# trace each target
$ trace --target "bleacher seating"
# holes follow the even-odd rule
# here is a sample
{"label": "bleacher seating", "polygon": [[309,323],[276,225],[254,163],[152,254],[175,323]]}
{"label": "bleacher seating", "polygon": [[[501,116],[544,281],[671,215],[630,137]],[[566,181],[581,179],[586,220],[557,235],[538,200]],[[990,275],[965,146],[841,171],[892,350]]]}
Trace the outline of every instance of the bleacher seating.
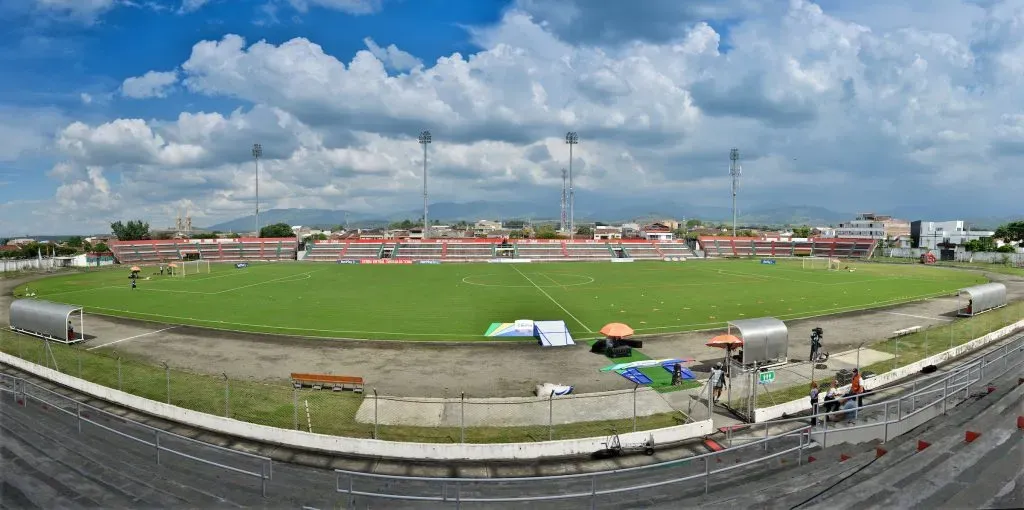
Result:
{"label": "bleacher seating", "polygon": [[556,260],[565,259],[565,255],[561,242],[554,244],[531,244],[521,243],[517,244],[517,254],[518,258],[536,260]]}
{"label": "bleacher seating", "polygon": [[867,239],[846,239],[816,238],[797,240],[774,240],[749,237],[700,237],[699,242],[701,247],[710,257],[726,257],[773,256],[777,257],[802,256],[853,258],[869,257],[874,248],[874,241]]}
{"label": "bleacher seating", "polygon": [[639,260],[661,260],[666,256],[655,247],[654,243],[648,243],[623,243],[620,245],[625,251],[628,257]]}
{"label": "bleacher seating", "polygon": [[403,243],[399,245],[397,258],[405,258],[415,260],[438,260],[442,258],[443,250],[443,244],[439,243]]}
{"label": "bleacher seating", "polygon": [[250,239],[190,240],[184,239],[168,240],[118,241],[112,242],[110,247],[115,256],[121,263],[144,264],[156,264],[181,260],[189,255],[199,254],[199,258],[213,262],[222,261],[267,260],[292,260],[296,259],[297,245],[295,238],[254,238]]}
{"label": "bleacher seating", "polygon": [[683,257],[690,258],[696,257],[695,256],[691,249],[684,243],[659,242],[655,242],[654,246],[666,256],[664,257],[681,258]]}
{"label": "bleacher seating", "polygon": [[381,242],[362,243],[349,241],[337,259],[344,260],[375,259],[379,258],[381,249],[385,243]]}
{"label": "bleacher seating", "polygon": [[339,259],[345,247],[345,243],[333,242],[317,242],[307,245],[306,255],[305,260],[312,261],[335,261]]}
{"label": "bleacher seating", "polygon": [[[434,240],[422,242],[418,241],[321,241],[308,246],[304,260],[327,262],[342,260],[376,259],[381,257],[382,248],[394,250],[390,258],[411,260],[480,261],[497,257],[495,249],[502,240]],[[627,258],[642,260],[660,260],[667,257],[680,258],[694,258],[694,252],[683,242],[667,242],[629,241],[625,242],[561,241],[530,240],[520,241],[513,240],[515,248],[515,258],[542,261],[588,260],[609,260],[618,257],[617,249],[623,249]]]}
{"label": "bleacher seating", "polygon": [[615,257],[606,242],[599,243],[588,243],[584,244],[578,243],[566,243],[566,250],[568,258],[573,259],[609,259]]}
{"label": "bleacher seating", "polygon": [[486,260],[494,257],[494,244],[488,243],[447,243],[446,253],[443,259],[450,260]]}

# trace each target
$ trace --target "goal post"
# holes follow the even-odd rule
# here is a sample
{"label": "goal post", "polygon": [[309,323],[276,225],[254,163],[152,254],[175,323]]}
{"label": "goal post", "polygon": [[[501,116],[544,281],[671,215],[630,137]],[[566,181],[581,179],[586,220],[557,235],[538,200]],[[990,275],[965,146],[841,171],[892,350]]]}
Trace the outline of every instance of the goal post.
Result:
{"label": "goal post", "polygon": [[181,277],[210,272],[210,265],[208,260],[194,260],[192,261],[179,261],[177,264],[177,269],[173,274]]}
{"label": "goal post", "polygon": [[802,259],[802,268],[812,270],[826,270],[831,271],[840,269],[840,262],[838,258],[830,257],[806,257]]}

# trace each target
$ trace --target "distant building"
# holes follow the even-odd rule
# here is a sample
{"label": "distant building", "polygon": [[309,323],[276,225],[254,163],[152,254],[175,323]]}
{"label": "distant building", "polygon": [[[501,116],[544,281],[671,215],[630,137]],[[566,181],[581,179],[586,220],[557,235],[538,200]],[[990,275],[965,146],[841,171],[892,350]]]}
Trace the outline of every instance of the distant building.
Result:
{"label": "distant building", "polygon": [[965,244],[970,241],[993,236],[994,231],[970,231],[964,221],[960,220],[937,222],[918,220],[911,222],[910,237],[912,247],[923,248],[934,250],[944,247],[948,248]]}
{"label": "distant building", "polygon": [[606,226],[594,226],[594,240],[619,240],[623,238],[622,227]]}
{"label": "distant building", "polygon": [[10,239],[7,243],[7,245],[16,246],[20,246],[37,242],[33,239],[29,238],[17,238],[15,239]]}
{"label": "distant building", "polygon": [[649,225],[645,225],[641,230],[641,238],[651,241],[669,241],[674,240],[674,231],[669,227],[660,223],[654,223]]}
{"label": "distant building", "polygon": [[895,239],[901,236],[910,234],[910,223],[905,220],[896,219],[888,216],[871,213],[863,213],[855,219],[849,222],[840,223],[835,229],[835,237],[842,238],[867,239],[881,240],[888,239]]}

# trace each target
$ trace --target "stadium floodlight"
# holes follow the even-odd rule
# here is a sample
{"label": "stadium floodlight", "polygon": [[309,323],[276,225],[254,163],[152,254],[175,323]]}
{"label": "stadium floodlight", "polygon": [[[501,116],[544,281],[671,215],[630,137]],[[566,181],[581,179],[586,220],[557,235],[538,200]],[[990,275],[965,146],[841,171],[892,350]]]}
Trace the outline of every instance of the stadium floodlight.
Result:
{"label": "stadium floodlight", "polygon": [[432,141],[432,136],[429,130],[424,130],[419,134],[418,141],[423,147],[423,199],[424,203],[423,222],[423,229],[422,238],[425,239],[429,237],[428,206],[427,175],[427,147]]}
{"label": "stadium floodlight", "polygon": [[255,216],[256,232],[256,236],[260,237],[259,204],[259,159],[262,155],[262,145],[256,142],[252,147],[252,154],[254,158],[256,174],[255,176],[256,180],[255,192],[256,200]]}
{"label": "stadium floodlight", "polygon": [[574,214],[574,193],[572,168],[573,152],[573,146],[579,143],[578,132],[571,131],[566,133],[565,138],[565,143],[569,145],[569,220],[570,240],[574,240],[575,233]]}
{"label": "stadium floodlight", "polygon": [[733,219],[733,237],[736,237],[737,231],[737,192],[739,187],[740,177],[742,173],[742,169],[739,162],[740,157],[738,148],[732,148],[730,151],[730,175],[732,178],[732,197]]}

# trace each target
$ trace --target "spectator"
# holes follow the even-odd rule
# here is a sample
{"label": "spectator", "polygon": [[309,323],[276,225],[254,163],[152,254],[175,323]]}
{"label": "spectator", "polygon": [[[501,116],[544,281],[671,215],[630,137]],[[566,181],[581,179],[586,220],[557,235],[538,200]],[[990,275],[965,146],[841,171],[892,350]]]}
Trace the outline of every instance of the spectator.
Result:
{"label": "spectator", "polygon": [[817,417],[819,405],[819,389],[817,383],[812,381],[810,388],[810,395],[811,411],[812,415],[811,420],[811,426],[815,426],[817,422]]}
{"label": "spectator", "polygon": [[837,393],[838,381],[834,378],[828,389],[824,398],[824,412],[829,413],[837,411],[839,407],[839,402],[837,399]]}
{"label": "spectator", "polygon": [[853,377],[851,383],[851,394],[856,397],[856,405],[859,407],[863,406],[862,395],[864,391],[860,374],[859,369],[855,368],[853,371]]}
{"label": "spectator", "polygon": [[849,424],[853,424],[857,416],[857,409],[859,405],[853,398],[847,398],[843,403],[841,409],[846,412],[839,416],[841,416],[847,420]]}

